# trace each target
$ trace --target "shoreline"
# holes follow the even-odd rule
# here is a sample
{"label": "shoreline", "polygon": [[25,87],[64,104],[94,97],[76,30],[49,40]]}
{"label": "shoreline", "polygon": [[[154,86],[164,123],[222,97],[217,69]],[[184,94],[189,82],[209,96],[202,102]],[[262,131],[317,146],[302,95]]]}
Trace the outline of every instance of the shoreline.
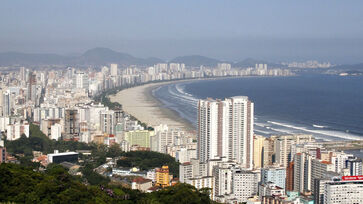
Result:
{"label": "shoreline", "polygon": [[147,84],[130,88],[124,89],[116,94],[108,96],[112,102],[117,102],[121,104],[124,111],[132,115],[142,122],[148,125],[153,127],[157,126],[161,124],[166,124],[169,128],[178,129],[182,130],[186,132],[196,132],[195,127],[188,121],[180,116],[176,111],[163,107],[163,105],[157,98],[153,96],[152,91],[157,88],[163,85],[176,83],[181,82],[193,81],[196,79],[192,79],[188,80],[182,80],[174,81],[162,82]]}
{"label": "shoreline", "polygon": [[[196,129],[191,122],[184,118],[179,115],[179,113],[174,110],[164,107],[163,108],[164,104],[152,94],[152,91],[163,85],[180,83],[185,82],[189,82],[211,80],[219,80],[233,78],[239,78],[262,77],[260,76],[228,76],[224,77],[200,78],[177,80],[160,82],[156,82],[140,85],[122,90],[115,94],[108,96],[111,102],[117,102],[121,104],[123,110],[149,126],[155,127],[161,124],[166,124],[170,128],[177,128],[182,130],[186,132],[196,132]],[[271,76],[262,76],[265,77],[273,77]]]}

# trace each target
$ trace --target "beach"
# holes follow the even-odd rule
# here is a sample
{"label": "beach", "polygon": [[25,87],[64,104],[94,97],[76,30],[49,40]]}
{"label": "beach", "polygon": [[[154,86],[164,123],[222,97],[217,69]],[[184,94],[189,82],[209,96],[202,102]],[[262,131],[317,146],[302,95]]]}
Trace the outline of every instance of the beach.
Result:
{"label": "beach", "polygon": [[110,95],[109,97],[112,102],[117,102],[121,104],[124,111],[130,114],[135,117],[142,122],[147,124],[153,127],[157,126],[161,124],[165,124],[172,128],[178,128],[185,131],[195,131],[195,129],[190,122],[180,117],[178,113],[172,110],[165,108],[162,103],[155,98],[152,94],[152,91],[160,86],[171,83],[176,83],[174,82],[161,82],[159,83],[153,83],[126,89],[121,91],[114,95]]}

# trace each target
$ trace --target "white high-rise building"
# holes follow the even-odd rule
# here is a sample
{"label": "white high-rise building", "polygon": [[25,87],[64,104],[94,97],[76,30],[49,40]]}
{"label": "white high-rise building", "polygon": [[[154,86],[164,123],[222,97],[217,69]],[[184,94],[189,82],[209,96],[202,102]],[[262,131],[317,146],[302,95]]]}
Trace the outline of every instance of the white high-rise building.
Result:
{"label": "white high-rise building", "polygon": [[22,135],[23,134],[27,137],[29,137],[29,124],[27,123],[15,123],[7,126],[7,140],[9,140],[10,141],[19,139]]}
{"label": "white high-rise building", "polygon": [[322,177],[330,172],[333,172],[335,169],[335,165],[330,162],[326,161],[322,161],[317,159],[313,159],[311,163],[311,188],[310,188],[313,193],[315,189],[314,183],[315,179],[318,179]]}
{"label": "white high-rise building", "polygon": [[82,72],[78,72],[73,75],[73,88],[81,88],[87,90],[89,89],[89,82],[88,75],[86,73]]}
{"label": "white high-rise building", "polygon": [[325,184],[324,201],[324,203],[335,203],[354,204],[358,204],[363,203],[363,176],[355,176],[353,177],[345,177],[340,181],[335,181],[329,182]]}
{"label": "white high-rise building", "polygon": [[335,166],[335,172],[340,173],[341,173],[344,168],[346,168],[346,161],[351,157],[353,157],[353,154],[349,154],[344,152],[333,152],[333,156],[331,158],[332,162]]}
{"label": "white high-rise building", "polygon": [[252,196],[257,194],[258,190],[258,175],[250,171],[243,171],[239,169],[233,171],[232,176],[233,180],[232,178],[233,197],[238,200],[238,204],[239,203],[247,202],[248,198],[252,197]]}
{"label": "white high-rise building", "polygon": [[314,142],[314,138],[310,135],[306,135],[303,134],[299,135],[289,135],[273,136],[271,137],[276,138],[275,141],[275,153],[276,161],[279,165],[283,167],[287,167],[288,163],[288,162],[292,162],[294,153],[292,151],[292,146],[295,144],[300,144],[308,142]]}
{"label": "white high-rise building", "polygon": [[241,170],[241,168],[236,163],[230,162],[220,162],[213,166],[214,187],[213,190],[215,200],[219,202],[226,203],[238,203],[247,202],[247,199],[257,194],[258,188],[258,183],[259,179],[257,174],[250,171]]}
{"label": "white high-rise building", "polygon": [[110,67],[111,76],[117,76],[118,74],[118,65],[116,64],[111,64]]}
{"label": "white high-rise building", "polygon": [[155,127],[154,132],[155,130],[155,136],[152,137],[152,144],[153,144],[151,148],[154,152],[155,151],[163,153],[167,153],[167,146],[169,145],[173,145],[174,143],[174,138],[171,130],[169,130],[168,126],[164,124],[165,125],[161,124],[161,125]]}
{"label": "white high-rise building", "polygon": [[199,101],[198,110],[198,157],[202,163],[209,160],[224,157],[237,162],[244,168],[251,169],[253,166],[252,162],[253,158],[253,138],[254,104],[245,96],[235,96],[237,97],[228,98],[223,101],[219,100],[208,99]]}
{"label": "white high-rise building", "polygon": [[100,125],[102,133],[113,134],[114,134],[115,120],[114,115],[114,111],[110,110],[106,111],[101,111],[100,114]]}
{"label": "white high-rise building", "polygon": [[3,106],[3,116],[10,116],[11,114],[12,103],[11,98],[11,94],[9,90],[8,90],[3,93],[3,98],[2,96],[3,100],[2,104]]}
{"label": "white high-rise building", "polygon": [[294,191],[302,192],[311,191],[311,182],[312,172],[311,168],[312,164],[312,156],[308,154],[304,153],[297,153],[294,158]]}
{"label": "white high-rise building", "polygon": [[51,126],[51,138],[49,139],[53,139],[58,141],[59,138],[61,138],[62,126],[59,124],[57,123]]}

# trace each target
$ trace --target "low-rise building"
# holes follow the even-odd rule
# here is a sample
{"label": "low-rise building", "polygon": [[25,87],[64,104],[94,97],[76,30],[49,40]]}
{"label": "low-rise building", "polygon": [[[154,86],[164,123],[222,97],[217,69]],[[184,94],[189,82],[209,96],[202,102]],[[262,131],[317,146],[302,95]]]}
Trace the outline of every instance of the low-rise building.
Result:
{"label": "low-rise building", "polygon": [[151,186],[152,188],[152,180],[143,178],[144,177],[139,177],[135,178],[132,182],[132,189],[139,190],[142,192],[147,192],[147,191]]}
{"label": "low-rise building", "polygon": [[49,164],[50,163],[56,163],[69,162],[74,163],[78,162],[78,153],[76,152],[68,152],[58,153],[58,151],[55,151],[55,153],[49,154],[47,155]]}

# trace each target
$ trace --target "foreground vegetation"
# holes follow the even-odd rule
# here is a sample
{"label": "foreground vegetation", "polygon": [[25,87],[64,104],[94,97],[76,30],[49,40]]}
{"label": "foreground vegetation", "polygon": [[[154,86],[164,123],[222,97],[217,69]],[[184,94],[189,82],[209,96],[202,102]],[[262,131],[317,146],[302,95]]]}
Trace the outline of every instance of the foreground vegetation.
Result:
{"label": "foreground vegetation", "polygon": [[176,159],[170,156],[171,155],[163,154],[158,152],[146,151],[133,151],[131,152],[123,152],[121,155],[122,158],[117,161],[117,166],[122,167],[137,167],[141,169],[142,170],[148,170],[153,168],[160,167],[164,165],[168,165],[170,173],[174,175],[174,177],[179,177],[179,163],[174,160]]}
{"label": "foreground vegetation", "polygon": [[85,185],[80,182],[79,178],[69,175],[65,169],[58,165],[52,165],[43,173],[35,171],[31,168],[13,164],[0,164],[0,202],[31,203],[161,203],[213,203],[209,198],[209,191],[206,189],[198,190],[191,186],[186,184],[180,184],[152,193],[142,193],[138,191],[116,186],[103,186]]}
{"label": "foreground vegetation", "polygon": [[118,167],[137,167],[143,170],[147,170],[165,165],[169,165],[170,173],[177,177],[179,174],[179,163],[175,161],[175,159],[169,155],[156,152],[148,151],[121,152],[120,146],[116,144],[109,147],[102,145],[90,144],[74,141],[59,141],[51,140],[40,131],[39,127],[33,124],[30,124],[30,136],[28,138],[23,135],[20,139],[13,141],[6,141],[5,143],[8,153],[19,156],[16,156],[22,165],[32,167],[35,169],[41,164],[31,162],[33,156],[32,151],[39,151],[44,154],[53,153],[55,149],[61,152],[67,151],[86,150],[91,151],[91,156],[84,156],[80,153],[80,157],[83,161],[81,171],[84,176],[85,181],[93,185],[104,185],[108,183],[109,179],[100,175],[92,170],[105,163],[108,156],[112,158],[119,157],[123,158],[117,161]]}

